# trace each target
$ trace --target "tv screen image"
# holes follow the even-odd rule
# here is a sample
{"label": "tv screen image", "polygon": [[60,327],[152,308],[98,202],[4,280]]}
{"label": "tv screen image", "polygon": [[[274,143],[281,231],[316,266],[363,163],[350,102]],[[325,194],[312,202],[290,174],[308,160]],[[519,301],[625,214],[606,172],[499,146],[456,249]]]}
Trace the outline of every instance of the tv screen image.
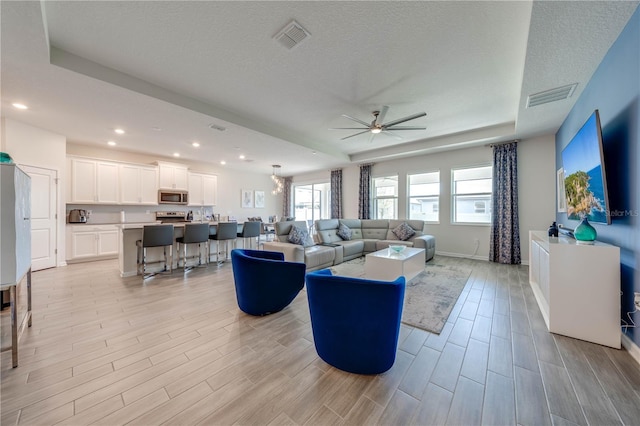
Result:
{"label": "tv screen image", "polygon": [[589,118],[572,139],[562,152],[562,160],[564,172],[564,180],[568,219],[579,220],[585,214],[590,222],[610,224],[609,205],[603,156],[602,135],[598,109]]}

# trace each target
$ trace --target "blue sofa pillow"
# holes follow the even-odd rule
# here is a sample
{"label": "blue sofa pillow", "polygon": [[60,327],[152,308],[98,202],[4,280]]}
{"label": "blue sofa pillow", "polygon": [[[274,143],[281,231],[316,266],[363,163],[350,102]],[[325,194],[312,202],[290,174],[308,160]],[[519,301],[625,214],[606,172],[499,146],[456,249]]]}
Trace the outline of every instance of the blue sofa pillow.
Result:
{"label": "blue sofa pillow", "polygon": [[391,231],[400,239],[400,240],[405,241],[409,239],[414,235],[415,235],[415,231],[405,222],[403,222]]}
{"label": "blue sofa pillow", "polygon": [[352,236],[352,230],[347,226],[341,223],[337,232],[337,235],[344,240],[351,240]]}
{"label": "blue sofa pillow", "polygon": [[305,247],[313,246],[314,244],[313,240],[310,236],[307,230],[293,225],[287,239],[291,243],[301,245]]}

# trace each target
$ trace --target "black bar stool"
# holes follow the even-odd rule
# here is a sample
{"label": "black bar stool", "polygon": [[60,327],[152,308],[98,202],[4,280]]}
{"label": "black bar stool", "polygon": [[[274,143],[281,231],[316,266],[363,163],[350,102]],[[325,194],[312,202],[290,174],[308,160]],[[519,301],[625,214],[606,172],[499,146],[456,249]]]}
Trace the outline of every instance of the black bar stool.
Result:
{"label": "black bar stool", "polygon": [[228,243],[232,240],[236,240],[237,236],[237,222],[219,222],[216,227],[216,233],[209,236],[209,239],[216,241],[216,261],[218,264],[223,263],[219,260],[220,248],[220,242],[224,240],[225,246],[225,256],[223,262],[228,256]]}
{"label": "black bar stool", "polygon": [[[137,240],[136,244],[138,248],[137,265],[137,273],[143,275],[143,279],[147,278],[157,273],[146,273],[146,264],[160,263],[164,262],[164,268],[162,272],[167,271],[167,263],[168,265],[168,272],[172,273],[174,233],[174,226],[171,224],[157,225],[144,226],[142,240]],[[147,262],[146,257],[146,249],[149,247],[163,247],[164,259],[156,262]],[[168,261],[166,248],[169,247],[169,259]]]}
{"label": "black bar stool", "polygon": [[[252,245],[251,241],[255,240],[260,237],[261,229],[261,222],[257,221],[248,221],[244,222],[242,232],[237,232],[237,238],[243,238],[243,247],[244,249],[248,248],[251,249]],[[249,247],[246,247],[246,242],[249,238]]]}
{"label": "black bar stool", "polygon": [[[187,268],[187,248],[188,244],[198,244],[198,256],[191,256],[191,258],[198,257],[198,266],[202,265],[201,244],[205,243],[206,253],[205,263],[208,263],[209,257],[209,236],[210,230],[209,223],[198,223],[196,224],[185,224],[184,233],[183,237],[176,238],[177,245],[178,259],[177,265],[179,269],[181,258],[183,262],[183,267],[185,271],[192,269],[193,266]],[[182,246],[182,257],[181,254],[181,244]]]}

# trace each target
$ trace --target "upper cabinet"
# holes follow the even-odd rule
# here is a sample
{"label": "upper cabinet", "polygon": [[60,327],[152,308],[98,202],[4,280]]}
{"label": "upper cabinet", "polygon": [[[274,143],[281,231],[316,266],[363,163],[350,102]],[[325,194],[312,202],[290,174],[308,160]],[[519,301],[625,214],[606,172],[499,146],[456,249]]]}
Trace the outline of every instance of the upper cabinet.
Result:
{"label": "upper cabinet", "polygon": [[70,182],[70,189],[67,203],[86,204],[119,204],[118,163],[81,158],[69,158],[69,170],[71,171]]}
{"label": "upper cabinet", "polygon": [[217,202],[217,176],[213,175],[197,173],[189,173],[188,176],[189,206],[215,206]]}
{"label": "upper cabinet", "polygon": [[187,166],[179,164],[158,162],[159,170],[159,189],[173,189],[188,190],[188,170]]}
{"label": "upper cabinet", "polygon": [[120,204],[139,205],[158,205],[158,168],[154,166],[147,166],[131,164],[121,164],[119,169],[120,185]]}

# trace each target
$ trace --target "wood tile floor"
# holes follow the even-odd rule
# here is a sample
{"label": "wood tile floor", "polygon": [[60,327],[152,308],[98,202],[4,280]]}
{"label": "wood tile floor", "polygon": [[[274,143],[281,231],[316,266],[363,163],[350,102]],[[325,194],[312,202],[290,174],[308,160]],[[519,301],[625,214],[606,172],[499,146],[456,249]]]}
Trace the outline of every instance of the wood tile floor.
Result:
{"label": "wood tile floor", "polygon": [[374,376],[353,375],[332,368],[318,358],[313,345],[305,292],[300,293],[291,306],[279,313],[258,318],[245,315],[237,309],[230,263],[151,279],[143,283],[139,277],[120,279],[115,261],[85,263],[33,273],[34,326],[26,332],[20,346],[20,367],[10,369],[10,354],[4,352],[1,362],[1,424],[195,425],[307,425],[382,425],[501,425],[640,424],[640,368],[625,350],[615,350],[548,333],[529,286],[527,267],[499,265],[462,259],[440,258],[446,263],[471,265],[473,273],[440,336],[403,325],[395,366],[385,374]]}

